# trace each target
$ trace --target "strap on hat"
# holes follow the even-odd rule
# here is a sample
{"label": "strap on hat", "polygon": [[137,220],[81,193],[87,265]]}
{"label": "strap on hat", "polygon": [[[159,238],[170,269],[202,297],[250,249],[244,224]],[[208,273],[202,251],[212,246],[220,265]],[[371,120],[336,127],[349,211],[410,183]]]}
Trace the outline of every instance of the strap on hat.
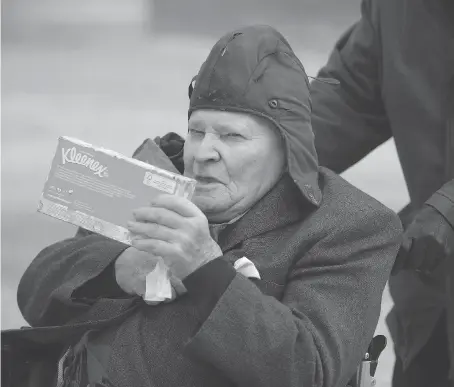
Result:
{"label": "strap on hat", "polygon": [[188,88],[188,94],[190,100],[192,93],[194,89],[195,83],[197,76],[194,76],[191,81]]}
{"label": "strap on hat", "polygon": [[340,81],[336,79],[332,78],[328,78],[316,77],[309,76],[307,77],[315,81],[324,83],[329,84],[334,86],[338,86],[340,85]]}

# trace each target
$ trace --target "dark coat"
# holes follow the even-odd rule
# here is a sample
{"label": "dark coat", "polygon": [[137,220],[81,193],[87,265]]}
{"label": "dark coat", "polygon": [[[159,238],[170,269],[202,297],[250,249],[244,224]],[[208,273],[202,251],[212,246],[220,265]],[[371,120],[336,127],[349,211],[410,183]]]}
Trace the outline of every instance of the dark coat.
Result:
{"label": "dark coat", "polygon": [[[136,311],[121,324],[113,342],[107,373],[114,385],[120,387],[143,386],[216,386],[345,387],[365,352],[374,333],[380,312],[381,296],[400,244],[401,225],[397,215],[329,170],[318,168],[310,123],[310,102],[307,77],[301,64],[280,34],[268,27],[250,27],[224,36],[214,47],[198,75],[191,99],[190,110],[205,108],[246,112],[264,117],[275,124],[285,141],[288,170],[274,188],[261,199],[240,219],[220,232],[218,242],[224,255],[198,269],[183,281],[188,293],[171,303],[149,306],[142,302]],[[96,235],[85,235],[60,242],[43,250],[35,259],[22,277],[18,291],[18,302],[24,317],[33,326],[73,324],[75,320],[96,321],[110,312],[115,316],[129,304],[116,284],[112,264],[126,246]],[[176,166],[181,168],[182,141],[170,136],[158,143]],[[244,255],[255,264],[262,280],[251,280],[236,272],[231,264]],[[134,156],[143,160],[148,158],[140,153],[148,149],[146,141]]]}
{"label": "dark coat", "polygon": [[[360,160],[380,144],[393,137],[401,163],[412,205],[406,211],[411,215],[403,220],[408,223],[412,216],[433,193],[454,177],[454,2],[450,0],[363,0],[361,19],[346,32],[337,43],[326,66],[321,70],[319,76],[339,79],[342,85],[336,88],[318,81],[311,84],[313,107],[312,124],[314,128],[316,147],[320,164],[340,173]],[[445,306],[444,288],[445,279],[441,269],[437,286],[430,287],[422,283],[414,274],[404,273],[390,279],[390,288],[395,304],[388,321],[396,346],[396,350],[406,365],[424,345]]]}
{"label": "dark coat", "polygon": [[[233,271],[231,281],[220,295],[216,290],[217,273],[213,270],[208,281],[202,272],[194,273],[204,287],[202,291],[188,287],[188,294],[169,304],[148,307],[144,302],[138,310],[122,324],[114,342],[108,372],[112,383],[119,387],[150,385],[155,386],[309,386],[344,387],[359,363],[373,335],[380,312],[381,296],[399,245],[400,225],[398,218],[379,203],[329,171],[321,170],[320,181],[324,199],[318,211],[302,207],[298,190],[287,176],[260,202],[238,222],[221,233],[220,244],[224,254],[216,270]],[[114,313],[125,305],[125,300],[107,300],[96,296],[110,297],[104,272],[126,246],[99,236],[94,235],[62,241],[43,250],[29,267],[22,278],[18,293],[19,307],[30,325],[63,325],[75,318],[96,321],[110,309]],[[242,255],[248,257],[257,267],[263,279],[252,281],[234,272],[230,264]],[[103,289],[93,291],[93,283],[99,275],[104,276]],[[82,296],[84,286],[92,287],[91,297]],[[209,300],[210,310],[204,310],[207,297],[215,300]]]}

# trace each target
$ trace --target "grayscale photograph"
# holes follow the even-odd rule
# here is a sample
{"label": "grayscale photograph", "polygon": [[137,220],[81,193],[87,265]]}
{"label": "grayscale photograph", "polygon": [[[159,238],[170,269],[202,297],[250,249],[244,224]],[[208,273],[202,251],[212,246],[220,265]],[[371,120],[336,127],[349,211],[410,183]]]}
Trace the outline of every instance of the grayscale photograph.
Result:
{"label": "grayscale photograph", "polygon": [[454,387],[454,0],[2,0],[1,5],[1,386],[6,387]]}

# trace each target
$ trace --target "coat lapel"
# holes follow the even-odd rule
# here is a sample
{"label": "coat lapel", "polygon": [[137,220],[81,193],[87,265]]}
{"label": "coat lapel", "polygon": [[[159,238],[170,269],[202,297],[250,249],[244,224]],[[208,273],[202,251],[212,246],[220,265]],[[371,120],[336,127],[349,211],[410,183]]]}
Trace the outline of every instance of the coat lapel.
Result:
{"label": "coat lapel", "polygon": [[288,174],[285,174],[277,184],[237,222],[227,226],[219,235],[219,245],[224,252],[232,249],[245,240],[285,226],[293,223],[302,219],[315,209],[303,199],[298,189]]}

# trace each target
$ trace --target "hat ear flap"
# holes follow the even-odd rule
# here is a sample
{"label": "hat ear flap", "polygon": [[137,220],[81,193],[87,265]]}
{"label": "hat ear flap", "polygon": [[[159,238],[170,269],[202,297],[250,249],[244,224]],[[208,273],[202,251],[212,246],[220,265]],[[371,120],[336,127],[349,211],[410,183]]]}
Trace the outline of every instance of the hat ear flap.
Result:
{"label": "hat ear flap", "polygon": [[195,85],[197,76],[194,76],[191,81],[188,88],[188,93],[189,99],[191,98],[193,90],[194,90]]}

